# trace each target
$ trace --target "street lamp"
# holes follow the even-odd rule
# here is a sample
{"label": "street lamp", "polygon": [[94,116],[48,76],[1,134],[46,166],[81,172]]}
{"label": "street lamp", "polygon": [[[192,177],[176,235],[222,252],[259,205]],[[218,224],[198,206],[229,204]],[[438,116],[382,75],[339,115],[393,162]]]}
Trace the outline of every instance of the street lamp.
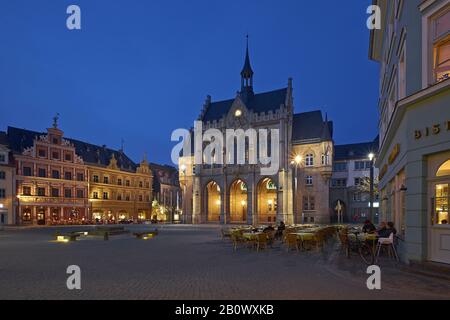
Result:
{"label": "street lamp", "polygon": [[187,220],[186,214],[187,210],[185,207],[186,203],[185,198],[186,200],[186,170],[187,168],[185,164],[181,164],[179,168],[181,171],[183,178],[182,176],[183,181],[182,186],[182,206],[181,215],[182,223],[186,223],[186,218]]}
{"label": "street lamp", "polygon": [[[293,200],[293,204],[295,215],[296,218],[297,216],[297,210],[296,195],[298,187],[298,168],[301,163],[302,159],[303,158],[299,155],[297,155],[293,158],[295,159],[291,161],[291,165],[295,166],[294,167],[294,185]],[[303,216],[302,218],[302,224],[303,222]]]}
{"label": "street lamp", "polygon": [[368,156],[368,157],[370,161],[370,191],[369,189],[370,194],[370,198],[369,215],[370,220],[373,221],[374,216],[373,215],[374,192],[374,160],[375,156],[374,153],[370,153]]}
{"label": "street lamp", "polygon": [[22,224],[21,223],[20,206],[20,200],[21,196],[19,193],[17,196],[16,194],[17,202],[17,210],[16,223]]}

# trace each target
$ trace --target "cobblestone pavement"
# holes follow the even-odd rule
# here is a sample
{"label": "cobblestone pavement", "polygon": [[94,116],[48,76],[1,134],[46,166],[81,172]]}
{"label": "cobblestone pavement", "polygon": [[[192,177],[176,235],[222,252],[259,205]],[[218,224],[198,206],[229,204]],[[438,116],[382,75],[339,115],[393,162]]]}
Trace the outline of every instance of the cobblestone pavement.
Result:
{"label": "cobblestone pavement", "polygon": [[[86,238],[72,243],[57,243],[50,240],[57,228],[6,229],[0,232],[0,299],[437,299],[450,299],[450,284],[445,281],[402,272],[388,260],[382,260],[382,290],[369,291],[366,286],[365,265],[356,257],[349,260],[340,255],[337,246],[331,243],[321,252],[313,251],[287,253],[283,247],[278,246],[259,253],[243,248],[233,252],[230,242],[219,239],[219,226],[159,226],[160,234],[151,240],[138,240],[130,235],[111,237],[109,242],[96,238]],[[66,268],[71,264],[79,265],[82,273],[81,290],[70,291],[66,287]],[[144,228],[140,226],[128,226],[131,230]]]}

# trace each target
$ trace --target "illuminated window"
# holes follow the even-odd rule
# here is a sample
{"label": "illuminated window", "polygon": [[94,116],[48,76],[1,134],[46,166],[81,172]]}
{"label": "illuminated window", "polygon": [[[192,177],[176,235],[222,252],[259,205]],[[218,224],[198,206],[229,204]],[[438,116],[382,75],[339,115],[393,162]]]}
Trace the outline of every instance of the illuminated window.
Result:
{"label": "illuminated window", "polygon": [[450,159],[443,164],[441,165],[436,174],[437,177],[448,176],[450,175]]}
{"label": "illuminated window", "polygon": [[24,186],[23,189],[23,195],[30,196],[31,194],[31,187],[28,187]]}
{"label": "illuminated window", "polygon": [[433,55],[433,59],[434,81],[439,82],[450,78],[450,7],[448,7],[443,10],[443,13],[436,17],[433,22],[432,27]]}
{"label": "illuminated window", "polygon": [[236,118],[237,117],[240,117],[242,115],[242,111],[239,109],[237,109],[234,114]]}
{"label": "illuminated window", "polygon": [[449,184],[437,184],[435,190],[434,215],[434,224],[449,224],[449,189]]}

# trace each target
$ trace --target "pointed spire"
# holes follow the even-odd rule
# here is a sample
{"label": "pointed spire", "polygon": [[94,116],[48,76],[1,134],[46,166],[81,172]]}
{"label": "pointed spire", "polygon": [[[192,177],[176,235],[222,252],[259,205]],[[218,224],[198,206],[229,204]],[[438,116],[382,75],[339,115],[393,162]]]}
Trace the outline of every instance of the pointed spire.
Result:
{"label": "pointed spire", "polygon": [[244,66],[241,72],[241,76],[244,78],[248,78],[248,79],[252,77],[254,73],[251,67],[250,59],[249,54],[249,37],[247,34],[246,39],[247,37],[246,51],[246,55],[245,59]]}
{"label": "pointed spire", "polygon": [[241,91],[248,91],[252,92],[253,90],[253,75],[254,73],[251,66],[249,52],[249,47],[248,34],[246,38],[247,38],[246,53],[245,60],[243,68],[241,72]]}

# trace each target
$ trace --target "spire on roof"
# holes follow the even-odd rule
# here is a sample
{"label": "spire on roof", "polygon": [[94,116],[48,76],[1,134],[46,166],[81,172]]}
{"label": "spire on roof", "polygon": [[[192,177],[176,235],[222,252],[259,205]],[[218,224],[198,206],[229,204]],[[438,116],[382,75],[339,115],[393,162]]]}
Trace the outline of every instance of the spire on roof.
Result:
{"label": "spire on roof", "polygon": [[250,59],[249,54],[249,43],[248,39],[249,37],[247,34],[246,39],[247,37],[246,53],[245,60],[243,68],[241,72],[241,91],[246,91],[244,90],[253,91],[253,75],[254,73],[251,67]]}

